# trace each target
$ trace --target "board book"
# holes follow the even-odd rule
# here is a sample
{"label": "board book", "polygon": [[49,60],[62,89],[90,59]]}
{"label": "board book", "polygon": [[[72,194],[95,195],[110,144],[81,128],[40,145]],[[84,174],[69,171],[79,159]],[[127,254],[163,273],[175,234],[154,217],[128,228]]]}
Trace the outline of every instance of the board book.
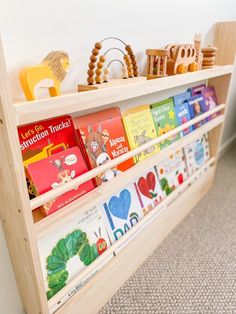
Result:
{"label": "board book", "polygon": [[133,183],[135,187],[140,204],[142,208],[143,212],[144,215],[148,214],[150,211],[160,204],[165,197],[165,195],[160,186],[154,167],[153,167],[146,171],[140,176],[135,179]]}
{"label": "board book", "polygon": [[[38,241],[39,252],[42,268],[45,286],[47,293],[47,298],[50,299],[88,266],[102,254],[111,244],[110,238],[101,214],[102,206],[98,205],[85,210],[81,209],[76,216],[69,220],[64,224],[54,228],[52,232],[48,233]],[[112,252],[101,265],[99,264],[95,270],[85,278],[74,286],[71,291],[62,297],[60,301],[60,306],[79,290],[88,282],[105,263],[113,257]]]}
{"label": "board book", "polygon": [[[171,98],[170,98],[151,105],[151,111],[153,118],[157,134],[157,136],[160,136],[167,133],[178,126],[177,120],[176,118],[173,99]],[[179,134],[177,134],[165,140],[160,143],[160,148],[162,149],[174,142],[175,140],[179,139]]]}
{"label": "board book", "polygon": [[[174,102],[175,106],[175,112],[178,125],[182,125],[192,119],[191,118],[188,105],[188,100],[191,96],[190,92],[188,91],[183,93],[182,93],[173,97]],[[182,137],[190,133],[193,129],[193,127],[191,126],[187,128],[180,132],[180,136]]]}
{"label": "board book", "polygon": [[[198,95],[194,96],[189,99],[188,102],[191,119],[193,119],[199,116],[205,112],[206,110],[204,98],[201,93]],[[193,128],[195,129],[202,126],[206,121],[207,120],[203,119],[197,123],[194,124]]]}
{"label": "board book", "polygon": [[[128,138],[130,145],[131,149],[134,149],[156,138],[157,134],[155,128],[149,105],[143,105],[130,109],[129,109],[123,113],[123,121]],[[145,159],[151,155],[159,151],[159,145],[155,145],[147,149],[134,157],[135,164],[136,163]]]}
{"label": "board book", "polygon": [[195,86],[191,88],[188,90],[191,94],[191,96],[195,96],[201,94],[202,94],[202,92],[206,87],[206,85],[205,84],[201,84],[196,86]]}
{"label": "board book", "polygon": [[161,162],[157,165],[155,167],[160,184],[161,187],[165,194],[168,195],[173,191],[185,181],[187,177],[187,172],[185,160],[185,157],[182,150],[177,150],[177,151]]}
{"label": "board book", "polygon": [[[27,175],[32,181],[36,191],[36,195],[41,195],[51,190],[69,182],[74,178],[88,171],[88,169],[86,165],[79,147],[74,147],[63,151],[51,156],[36,162],[29,164],[26,169]],[[43,209],[46,215],[49,215],[67,205],[81,196],[94,188],[94,186],[91,180],[90,180],[67,192],[53,200],[48,202],[43,205]]]}
{"label": "board book", "polygon": [[[207,87],[202,91],[202,95],[204,99],[205,103],[206,111],[209,111],[213,109],[217,106],[217,99],[215,89],[214,87]],[[220,114],[219,112],[213,114],[209,117],[207,119],[208,121]]]}
{"label": "board book", "polygon": [[131,182],[130,184],[119,190],[108,198],[103,204],[104,209],[103,213],[106,224],[108,230],[112,235],[112,243],[119,239],[121,237],[137,223],[144,215],[143,211],[140,204],[134,185]]}
{"label": "board book", "polygon": [[204,135],[192,143],[191,143],[184,147],[184,151],[186,162],[188,173],[189,176],[193,175],[197,170],[204,165],[207,160],[209,160],[210,156],[209,145],[208,139],[208,135],[204,133]]}
{"label": "board book", "polygon": [[[110,160],[118,157],[130,151],[130,147],[126,135],[122,122],[120,109],[117,107],[74,118],[74,123],[80,142],[80,146],[91,169],[104,164]],[[126,170],[133,166],[133,160],[130,159],[122,163],[112,169],[110,169],[96,177],[97,186],[108,181],[117,175],[118,173]]]}

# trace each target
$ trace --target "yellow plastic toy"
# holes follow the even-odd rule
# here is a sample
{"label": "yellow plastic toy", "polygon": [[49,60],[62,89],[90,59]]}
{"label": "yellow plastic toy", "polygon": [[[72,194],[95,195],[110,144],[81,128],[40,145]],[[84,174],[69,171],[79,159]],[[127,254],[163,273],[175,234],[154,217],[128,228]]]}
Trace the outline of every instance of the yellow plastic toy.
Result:
{"label": "yellow plastic toy", "polygon": [[36,87],[44,87],[48,88],[51,97],[60,95],[60,85],[65,77],[68,70],[69,64],[69,58],[68,54],[62,51],[51,51],[45,58],[40,65],[29,67],[23,68],[20,72],[20,82],[26,98],[28,100],[36,100],[35,92]]}

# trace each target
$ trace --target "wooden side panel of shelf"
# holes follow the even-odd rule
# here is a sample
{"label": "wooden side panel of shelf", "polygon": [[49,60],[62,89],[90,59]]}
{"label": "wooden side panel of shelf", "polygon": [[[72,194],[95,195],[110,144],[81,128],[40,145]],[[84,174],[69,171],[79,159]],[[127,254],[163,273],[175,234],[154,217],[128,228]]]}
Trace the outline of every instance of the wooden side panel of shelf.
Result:
{"label": "wooden side panel of shelf", "polygon": [[[216,64],[220,65],[231,64],[235,64],[236,44],[235,40],[236,36],[236,22],[219,22],[214,25],[214,40],[213,45],[217,47],[218,49],[216,57]],[[226,105],[225,114],[227,118],[228,106],[228,93],[230,86],[231,74],[220,77],[210,78],[208,84],[215,87],[217,96],[218,102],[224,102]],[[212,156],[218,157],[221,142],[224,128],[225,122],[214,129],[209,133],[210,147]]]}
{"label": "wooden side panel of shelf", "polygon": [[1,197],[0,208],[0,213],[12,263],[22,301],[27,313],[38,314],[48,313],[48,306],[46,300],[37,245],[35,235],[34,228],[27,190],[19,145],[18,138],[13,109],[8,82],[8,77],[5,64],[2,47],[0,42],[0,140],[1,154],[0,175],[1,179],[0,184]]}
{"label": "wooden side panel of shelf", "polygon": [[170,205],[139,234],[112,260],[89,281],[86,285],[56,312],[58,314],[64,314],[66,313],[75,314],[79,313],[84,314],[94,314],[104,305],[135,271],[172,230],[177,226],[198,202],[204,197],[211,187],[214,179],[214,168],[212,167],[196,182],[190,187],[177,199]]}

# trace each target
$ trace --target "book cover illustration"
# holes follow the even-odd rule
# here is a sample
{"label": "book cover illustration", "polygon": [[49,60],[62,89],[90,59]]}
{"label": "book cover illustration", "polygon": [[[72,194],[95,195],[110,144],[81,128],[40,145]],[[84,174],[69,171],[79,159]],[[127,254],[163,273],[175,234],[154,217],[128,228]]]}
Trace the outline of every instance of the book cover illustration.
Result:
{"label": "book cover illustration", "polygon": [[[199,116],[205,112],[206,110],[204,98],[201,94],[194,96],[189,99],[188,102],[191,119],[193,119]],[[194,124],[193,128],[195,129],[201,127],[207,121],[204,119]]]}
{"label": "book cover illustration", "polygon": [[184,147],[184,152],[186,159],[187,168],[189,176],[193,175],[201,166],[203,166],[206,161],[209,160],[210,156],[209,146],[208,135],[204,134],[202,137]]}
{"label": "book cover illustration", "polygon": [[[74,178],[88,171],[87,167],[85,163],[79,147],[74,147],[61,152],[56,154],[49,157],[28,165],[27,170],[28,176],[32,181],[36,190],[37,195],[40,195],[50,190],[69,182]],[[73,201],[94,188],[94,186],[91,180],[90,180],[67,192],[53,200],[43,205],[43,208],[46,215],[50,214],[69,204],[69,203]]]}
{"label": "book cover illustration", "polygon": [[[203,97],[205,102],[206,111],[209,111],[213,109],[217,106],[217,99],[215,89],[214,87],[206,87],[202,92]],[[213,114],[209,117],[207,119],[208,121],[220,114],[219,112]]]}
{"label": "book cover illustration", "polygon": [[[142,105],[128,110],[123,113],[123,121],[128,138],[130,145],[131,149],[134,149],[156,138],[157,136],[154,124],[150,110],[150,107],[147,105]],[[158,151],[159,151],[159,145],[155,145],[147,149],[134,157],[135,164],[136,163],[143,160]]]}
{"label": "book cover illustration", "polygon": [[173,97],[174,105],[177,106],[182,104],[186,102],[187,102],[188,99],[191,98],[191,92],[189,91],[185,91],[187,92],[184,92],[180,94],[176,95]]}
{"label": "book cover illustration", "polygon": [[[189,111],[189,107],[187,102],[184,102],[184,103],[176,105],[175,107],[175,111],[178,124],[179,125],[181,125],[191,120],[190,112]],[[187,128],[180,132],[180,136],[182,137],[185,136],[190,133],[193,129],[193,127],[191,126]]]}
{"label": "book cover illustration", "polygon": [[[101,165],[130,151],[129,145],[122,122],[120,109],[117,107],[75,118],[74,119],[74,124],[80,140],[80,146],[91,169]],[[117,176],[119,173],[124,171],[133,166],[133,160],[129,159],[113,168],[108,170],[96,177],[96,183],[99,185]]]}
{"label": "book cover illustration", "polygon": [[187,179],[187,172],[185,160],[185,157],[182,150],[178,150],[167,158],[155,166],[156,171],[159,179],[160,185],[165,194],[168,195],[172,192]]}
{"label": "book cover illustration", "polygon": [[152,209],[161,203],[161,202],[165,197],[165,195],[160,186],[154,167],[146,171],[139,177],[137,177],[133,183],[135,187],[138,197],[140,203],[143,211],[144,216],[145,215],[149,213]]}
{"label": "book cover illustration", "polygon": [[103,207],[104,205],[104,220],[106,220],[107,227],[109,231],[113,236],[112,242],[116,241],[135,225],[143,216],[143,212],[134,186],[132,183],[122,189],[116,192],[114,195],[110,196],[108,200],[104,202]]}
{"label": "book cover illustration", "polygon": [[206,85],[205,84],[201,84],[197,86],[195,86],[193,87],[189,89],[189,90],[191,94],[191,96],[195,96],[201,94],[202,94],[202,92],[206,87]]}
{"label": "book cover illustration", "polygon": [[[44,279],[48,300],[52,297],[65,286],[105,251],[110,245],[110,240],[109,235],[101,215],[102,206],[98,205],[88,209],[79,211],[74,217],[58,227],[54,227],[53,232],[47,233],[47,235],[38,240],[38,244]],[[64,297],[67,299],[82,287],[82,283],[78,282],[77,286],[69,294]],[[113,256],[113,254],[107,258],[110,260]],[[90,274],[88,279],[94,275]]]}
{"label": "book cover illustration", "polygon": [[[156,130],[157,134],[157,136],[160,136],[167,133],[178,126],[178,124],[176,118],[173,99],[171,98],[165,100],[151,105],[151,110]],[[165,140],[160,143],[160,148],[162,149],[174,142],[175,140],[179,139],[179,134],[175,134],[177,135],[172,136]]]}

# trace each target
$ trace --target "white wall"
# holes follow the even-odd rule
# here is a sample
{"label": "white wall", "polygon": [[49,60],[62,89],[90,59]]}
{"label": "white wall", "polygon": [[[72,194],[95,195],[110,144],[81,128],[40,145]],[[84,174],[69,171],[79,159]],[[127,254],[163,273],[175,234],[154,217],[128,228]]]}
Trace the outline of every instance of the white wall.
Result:
{"label": "white wall", "polygon": [[[71,69],[63,85],[63,91],[76,90],[77,83],[85,81],[88,60],[93,44],[97,41],[108,36],[116,36],[131,44],[139,60],[139,65],[143,67],[146,59],[144,52],[146,48],[158,48],[172,42],[192,42],[194,32],[200,32],[209,37],[211,33],[211,27],[216,21],[236,20],[235,0],[210,0],[206,1],[200,0],[196,1],[186,0],[159,1],[155,0],[114,0],[86,1],[72,0],[68,1],[56,0],[26,0],[22,1],[16,0],[0,0],[0,28],[6,57],[13,97],[18,98],[23,97],[18,80],[18,73],[21,66],[38,64],[49,51],[59,49],[69,53],[71,60]],[[22,310],[14,279],[4,238],[0,227],[0,271],[1,275],[0,286],[0,312],[6,314],[19,314]],[[232,115],[230,119],[230,125],[224,139],[229,139],[236,131]],[[236,94],[232,94],[231,105],[235,104]]]}

